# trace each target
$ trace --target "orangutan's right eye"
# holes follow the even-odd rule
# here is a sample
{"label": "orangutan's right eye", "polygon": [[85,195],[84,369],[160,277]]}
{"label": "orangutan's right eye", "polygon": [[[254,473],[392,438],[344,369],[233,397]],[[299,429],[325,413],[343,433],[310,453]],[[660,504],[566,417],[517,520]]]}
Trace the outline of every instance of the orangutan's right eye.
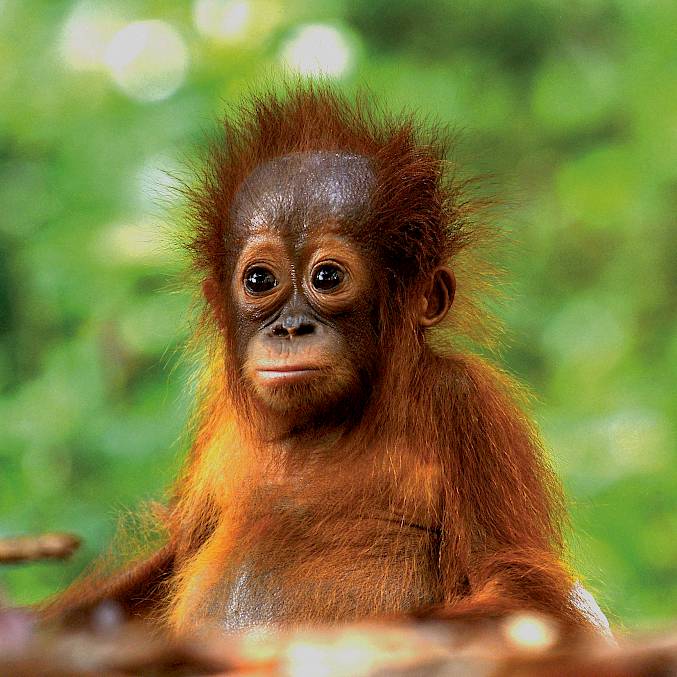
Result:
{"label": "orangutan's right eye", "polygon": [[244,285],[247,291],[251,294],[257,295],[269,292],[278,285],[278,281],[270,270],[261,266],[253,266],[247,270],[244,279]]}

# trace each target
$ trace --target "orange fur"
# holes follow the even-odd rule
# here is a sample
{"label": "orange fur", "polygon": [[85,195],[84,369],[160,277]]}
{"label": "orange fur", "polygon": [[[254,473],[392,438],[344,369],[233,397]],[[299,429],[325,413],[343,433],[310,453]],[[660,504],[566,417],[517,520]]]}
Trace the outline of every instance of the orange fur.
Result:
{"label": "orange fur", "polygon": [[[464,337],[488,343],[493,325],[472,292],[488,290],[493,271],[481,262],[481,244],[490,232],[476,220],[477,205],[463,196],[465,187],[446,160],[447,142],[442,130],[422,131],[412,117],[390,118],[362,101],[353,107],[325,86],[293,87],[283,95],[255,98],[224,126],[224,136],[215,143],[200,183],[187,191],[193,208],[188,246],[209,300],[201,335],[210,347],[197,408],[194,443],[163,523],[167,533],[164,559],[143,561],[96,595],[90,578],[51,607],[52,616],[90,607],[103,597],[140,599],[146,579],[146,605],[126,603],[133,615],[150,615],[179,632],[221,617],[233,602],[230,593],[243,566],[248,568],[252,589],[277,622],[337,622],[365,616],[421,611],[445,617],[502,613],[519,607],[550,613],[569,625],[586,625],[583,617],[570,601],[572,579],[562,562],[563,502],[558,482],[549,467],[537,432],[526,412],[525,394],[515,381],[480,358],[458,351]],[[358,425],[306,436],[273,426],[239,373],[232,334],[227,264],[234,256],[228,213],[237,190],[253,169],[270,158],[310,150],[334,150],[364,155],[374,160],[376,180],[368,223],[346,234],[359,239],[365,249],[380,248],[389,276],[381,285],[379,353],[382,357],[377,378]],[[447,263],[457,273],[458,298],[444,331],[453,341],[434,340],[417,323],[418,296],[437,266]]]}

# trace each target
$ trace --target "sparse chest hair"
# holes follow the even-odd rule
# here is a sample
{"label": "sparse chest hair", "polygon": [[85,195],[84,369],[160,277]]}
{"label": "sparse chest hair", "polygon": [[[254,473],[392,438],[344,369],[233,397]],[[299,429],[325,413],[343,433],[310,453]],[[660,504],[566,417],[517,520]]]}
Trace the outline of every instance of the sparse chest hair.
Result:
{"label": "sparse chest hair", "polygon": [[197,622],[207,621],[235,630],[263,624],[289,624],[344,621],[372,615],[402,613],[442,601],[438,566],[440,539],[438,469],[415,459],[412,454],[392,451],[357,461],[355,475],[309,472],[264,480],[247,498],[243,512],[248,518],[236,529],[238,552],[234,552],[218,581],[207,592],[196,610]]}

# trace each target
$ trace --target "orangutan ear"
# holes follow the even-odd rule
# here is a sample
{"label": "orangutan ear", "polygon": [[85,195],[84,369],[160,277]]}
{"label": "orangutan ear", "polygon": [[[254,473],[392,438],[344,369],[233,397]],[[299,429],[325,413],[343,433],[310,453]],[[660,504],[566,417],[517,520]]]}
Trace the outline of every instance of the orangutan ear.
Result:
{"label": "orangutan ear", "polygon": [[203,294],[208,304],[214,318],[221,330],[224,326],[224,310],[218,282],[209,277],[202,281],[202,288]]}
{"label": "orangutan ear", "polygon": [[456,286],[455,276],[452,270],[445,266],[440,266],[433,271],[429,287],[421,298],[420,307],[419,324],[424,327],[431,327],[441,322],[446,316],[453,302]]}

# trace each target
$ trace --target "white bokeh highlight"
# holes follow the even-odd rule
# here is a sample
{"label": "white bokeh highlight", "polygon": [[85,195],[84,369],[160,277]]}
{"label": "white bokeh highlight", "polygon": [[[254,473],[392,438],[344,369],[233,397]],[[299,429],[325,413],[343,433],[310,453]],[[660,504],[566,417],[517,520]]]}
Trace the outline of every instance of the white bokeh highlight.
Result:
{"label": "white bokeh highlight", "polygon": [[59,45],[59,50],[61,57],[67,66],[77,71],[95,71],[104,68],[104,62],[107,45],[121,26],[120,20],[114,16],[110,9],[90,2],[83,2],[78,4],[69,16],[62,27]]}
{"label": "white bokeh highlight", "polygon": [[176,160],[170,151],[153,156],[146,160],[133,176],[134,192],[139,206],[147,210],[153,210],[157,208],[166,208],[180,201],[182,196],[181,189],[184,184],[190,178],[184,176],[185,169]]}
{"label": "white bokeh highlight", "polygon": [[346,74],[352,68],[354,60],[353,50],[346,36],[336,28],[321,24],[314,24],[300,27],[293,37],[284,44],[280,57],[283,64],[291,70],[302,75],[340,77]]}
{"label": "white bokeh highlight", "polygon": [[504,634],[509,643],[521,650],[535,652],[544,651],[550,648],[558,641],[558,631],[550,620],[536,614],[522,613],[516,613],[507,618],[503,626]]}
{"label": "white bokeh highlight", "polygon": [[176,30],[167,23],[159,20],[150,20],[130,23],[115,34],[106,49],[104,59],[106,67],[116,85],[129,97],[142,101],[158,101],[168,98],[180,87],[185,78],[189,60],[187,49],[183,40]]}
{"label": "white bokeh highlight", "polygon": [[236,43],[241,41],[247,36],[252,20],[252,10],[251,3],[247,0],[196,0],[193,6],[193,19],[196,29],[204,36],[217,42],[226,43]]}

